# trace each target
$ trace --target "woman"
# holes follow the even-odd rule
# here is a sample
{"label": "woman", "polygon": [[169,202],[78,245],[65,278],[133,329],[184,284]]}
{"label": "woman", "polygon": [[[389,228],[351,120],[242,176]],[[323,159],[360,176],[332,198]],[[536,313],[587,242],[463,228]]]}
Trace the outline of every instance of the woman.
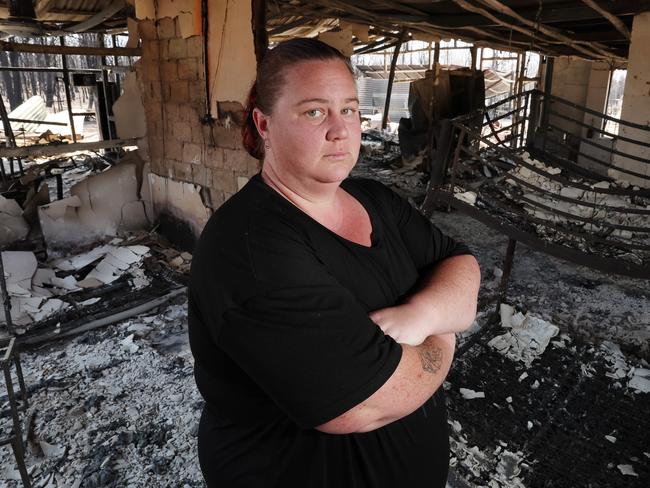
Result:
{"label": "woman", "polygon": [[189,327],[197,384],[206,402],[199,429],[199,459],[209,487],[444,487],[448,468],[447,422],[441,385],[449,369],[455,344],[454,333],[469,326],[475,315],[479,276],[477,263],[466,248],[443,235],[406,202],[377,182],[346,178],[357,160],[360,144],[360,123],[355,85],[349,63],[338,51],[316,40],[298,39],[279,44],[265,55],[249,97],[247,123],[243,130],[246,149],[264,161],[262,171],[219,209],[206,225],[194,255],[190,282]]}

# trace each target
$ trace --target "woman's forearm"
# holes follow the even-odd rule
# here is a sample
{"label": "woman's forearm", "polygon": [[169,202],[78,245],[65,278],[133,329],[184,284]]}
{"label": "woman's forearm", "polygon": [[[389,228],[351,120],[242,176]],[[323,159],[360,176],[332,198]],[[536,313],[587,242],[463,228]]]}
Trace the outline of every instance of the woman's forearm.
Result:
{"label": "woman's forearm", "polygon": [[478,289],[480,285],[480,270],[476,259],[470,255],[462,255],[448,258],[442,261],[422,279],[418,288],[399,305],[378,310],[371,313],[370,317],[384,332],[402,344],[419,345],[429,336],[463,331],[471,325],[476,314]]}
{"label": "woman's forearm", "polygon": [[430,325],[429,335],[434,335],[462,331],[468,328],[474,320],[476,315],[478,290],[480,285],[480,269],[475,258],[470,255],[462,255],[448,258],[440,262],[427,276],[423,277],[421,286],[404,301],[416,307]]}

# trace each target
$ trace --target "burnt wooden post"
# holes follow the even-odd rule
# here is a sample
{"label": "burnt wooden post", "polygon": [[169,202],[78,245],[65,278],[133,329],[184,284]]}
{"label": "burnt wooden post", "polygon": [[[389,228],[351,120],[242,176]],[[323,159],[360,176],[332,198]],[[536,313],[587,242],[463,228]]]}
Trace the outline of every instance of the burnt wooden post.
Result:
{"label": "burnt wooden post", "polygon": [[4,265],[2,257],[2,251],[0,248],[0,293],[2,298],[3,306],[7,329],[11,335],[13,332],[13,325],[11,315],[11,304],[6,285],[6,281],[4,275]]}
{"label": "burnt wooden post", "polygon": [[[11,148],[16,147],[15,139],[4,101],[0,93],[0,119],[1,117],[5,136],[6,146]],[[9,156],[10,168],[10,172],[11,176],[14,176],[14,158]],[[18,158],[19,169],[22,176],[24,173],[21,159]],[[2,168],[2,174],[4,180],[6,177],[3,164],[0,157],[0,165]]]}
{"label": "burnt wooden post", "polygon": [[535,140],[537,127],[538,123],[540,99],[540,92],[536,89],[530,93],[530,99],[529,104],[530,108],[529,113],[529,123],[526,138],[526,147],[531,148],[535,146]]}
{"label": "burnt wooden post", "polygon": [[544,80],[544,92],[542,114],[541,129],[543,130],[542,137],[543,135],[542,150],[545,151],[546,147],[548,126],[549,120],[550,100],[552,89],[552,83],[554,63],[554,58],[550,57],[547,57],[547,61]]}
{"label": "burnt wooden post", "polygon": [[392,86],[394,79],[398,56],[402,45],[407,35],[407,31],[403,30],[400,35],[399,40],[395,46],[389,75],[387,89],[385,105],[384,111],[382,119],[382,129],[386,129],[387,126],[390,102],[392,91]]}
{"label": "burnt wooden post", "polygon": [[[71,127],[71,131],[73,142],[77,142],[77,137],[75,128],[74,123],[74,119],[72,107],[70,87],[70,83],[68,65],[67,58],[65,54],[61,54],[61,58],[63,71],[63,80],[65,92],[66,100],[66,104]],[[63,36],[59,38],[61,46],[65,46],[65,40]]]}
{"label": "burnt wooden post", "polygon": [[504,264],[504,268],[499,287],[497,298],[496,313],[498,314],[500,310],[500,305],[506,297],[508,284],[512,270],[517,241],[515,239],[509,238]]}

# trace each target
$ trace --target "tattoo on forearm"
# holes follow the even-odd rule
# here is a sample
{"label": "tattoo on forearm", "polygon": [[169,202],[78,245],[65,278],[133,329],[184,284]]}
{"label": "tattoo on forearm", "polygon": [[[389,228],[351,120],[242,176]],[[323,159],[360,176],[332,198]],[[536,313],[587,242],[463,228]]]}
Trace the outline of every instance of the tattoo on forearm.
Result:
{"label": "tattoo on forearm", "polygon": [[435,374],[440,370],[442,359],[442,351],[439,347],[435,346],[430,346],[425,348],[418,347],[417,352],[420,358],[422,367],[424,371],[428,373]]}

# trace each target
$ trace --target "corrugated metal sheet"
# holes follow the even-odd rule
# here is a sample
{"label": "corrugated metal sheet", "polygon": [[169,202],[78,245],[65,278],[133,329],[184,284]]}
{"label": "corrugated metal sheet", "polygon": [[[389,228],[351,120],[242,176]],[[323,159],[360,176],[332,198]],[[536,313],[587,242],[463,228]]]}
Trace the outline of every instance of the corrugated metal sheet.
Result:
{"label": "corrugated metal sheet", "polygon": [[[364,78],[357,79],[357,87],[360,104],[360,110],[362,115],[369,115],[383,112],[385,103],[388,80]],[[393,83],[389,113],[389,117],[392,122],[399,122],[400,117],[410,117],[408,109],[408,103],[409,83]]]}

